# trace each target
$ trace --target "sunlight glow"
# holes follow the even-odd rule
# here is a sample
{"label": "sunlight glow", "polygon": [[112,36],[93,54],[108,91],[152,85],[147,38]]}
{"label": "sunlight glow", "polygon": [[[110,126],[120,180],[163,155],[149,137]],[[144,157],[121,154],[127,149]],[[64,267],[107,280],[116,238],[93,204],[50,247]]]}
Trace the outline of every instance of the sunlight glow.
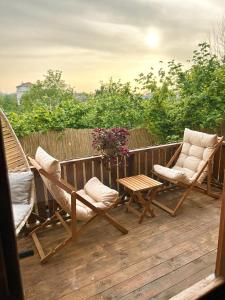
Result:
{"label": "sunlight glow", "polygon": [[157,47],[159,44],[159,36],[156,32],[152,31],[150,32],[149,32],[147,36],[146,41],[148,45],[151,49],[156,48],[157,48]]}

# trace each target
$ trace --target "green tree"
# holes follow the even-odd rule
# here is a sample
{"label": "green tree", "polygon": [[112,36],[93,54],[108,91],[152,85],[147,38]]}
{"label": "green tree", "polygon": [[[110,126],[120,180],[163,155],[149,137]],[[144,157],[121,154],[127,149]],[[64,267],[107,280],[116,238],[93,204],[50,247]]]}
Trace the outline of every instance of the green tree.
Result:
{"label": "green tree", "polygon": [[17,111],[18,109],[18,107],[16,99],[16,94],[2,94],[4,93],[0,94],[0,107],[7,112],[12,111]]}
{"label": "green tree", "polygon": [[21,103],[24,111],[30,111],[37,105],[44,105],[49,108],[52,109],[62,101],[65,100],[74,100],[73,89],[68,86],[62,78],[62,71],[55,70],[48,70],[45,76],[44,80],[39,80],[31,86],[31,89],[22,96]]}
{"label": "green tree", "polygon": [[130,83],[123,84],[120,80],[116,82],[111,79],[107,84],[102,82],[100,87],[89,99],[87,103],[87,112],[83,119],[87,126],[91,128],[98,127],[108,128],[113,127],[120,127],[133,128],[142,124],[141,99],[140,95],[138,94],[131,88]]}
{"label": "green tree", "polygon": [[158,76],[155,76],[152,69],[147,75],[141,74],[137,80],[143,90],[151,94],[151,100],[145,102],[145,108],[144,110],[146,126],[148,126],[151,132],[157,135],[161,141],[178,139],[182,136],[184,128],[187,127],[198,130],[211,130],[215,131],[220,124],[225,121],[225,65],[223,60],[210,53],[210,46],[206,43],[200,43],[198,49],[193,52],[193,56],[190,62],[191,66],[186,70],[181,64],[174,61],[168,62],[168,70],[167,72],[161,68],[158,73]]}

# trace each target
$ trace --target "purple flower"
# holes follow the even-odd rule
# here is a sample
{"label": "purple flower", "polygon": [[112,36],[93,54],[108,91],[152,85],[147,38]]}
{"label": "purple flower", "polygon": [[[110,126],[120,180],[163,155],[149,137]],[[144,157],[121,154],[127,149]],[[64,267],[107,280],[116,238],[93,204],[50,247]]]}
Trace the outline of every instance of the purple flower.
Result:
{"label": "purple flower", "polygon": [[121,156],[127,156],[129,155],[129,151],[126,145],[128,141],[128,139],[129,133],[127,129],[123,128],[117,128],[107,129],[101,128],[97,128],[93,130],[92,135],[93,139],[92,144],[93,148],[101,152],[104,158],[105,157],[115,158]]}

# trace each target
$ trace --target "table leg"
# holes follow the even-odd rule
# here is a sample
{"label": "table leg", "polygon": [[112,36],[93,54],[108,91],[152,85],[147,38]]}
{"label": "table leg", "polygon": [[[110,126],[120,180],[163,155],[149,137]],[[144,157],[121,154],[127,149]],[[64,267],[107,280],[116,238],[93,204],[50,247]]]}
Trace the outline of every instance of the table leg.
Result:
{"label": "table leg", "polygon": [[146,199],[147,197],[148,209],[149,214],[150,212],[151,217],[154,217],[155,215],[154,211],[152,207],[152,200],[154,200],[157,190],[158,189],[151,189],[147,194],[147,195]]}
{"label": "table leg", "polygon": [[129,201],[125,203],[126,207],[126,211],[128,212],[128,211],[131,206],[132,202],[134,202],[134,196],[132,192],[128,190],[127,189],[127,193],[128,193],[130,197]]}
{"label": "table leg", "polygon": [[151,208],[151,204],[150,200],[151,198],[148,194],[148,196],[147,200],[145,200],[141,192],[137,192],[135,193],[137,197],[139,202],[142,204],[143,210],[142,214],[141,214],[139,219],[139,223],[142,223],[144,217],[147,213],[148,212],[149,212],[151,217],[154,217],[155,215],[153,209]]}
{"label": "table leg", "polygon": [[127,193],[128,192],[124,191],[120,198],[120,200],[119,204],[124,205],[126,201],[125,199],[127,195]]}

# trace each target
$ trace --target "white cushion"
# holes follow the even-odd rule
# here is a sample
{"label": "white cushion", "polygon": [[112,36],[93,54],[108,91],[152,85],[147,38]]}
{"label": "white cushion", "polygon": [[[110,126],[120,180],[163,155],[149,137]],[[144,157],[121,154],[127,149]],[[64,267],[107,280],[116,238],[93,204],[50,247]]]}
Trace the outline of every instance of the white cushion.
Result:
{"label": "white cushion", "polygon": [[12,204],[13,214],[14,219],[14,223],[15,229],[17,228],[30,213],[32,209],[32,207],[31,205],[22,203],[23,204],[14,203],[16,204]]}
{"label": "white cushion", "polygon": [[[58,179],[62,178],[61,177],[61,170],[59,161],[50,155],[43,149],[39,146],[38,148],[35,155],[35,159],[40,166],[48,173],[52,175],[54,177]],[[43,181],[49,191],[53,197],[58,203],[66,212],[70,214],[71,210],[70,199],[67,198],[66,192],[45,177],[45,176],[41,175]]]}
{"label": "white cushion", "polygon": [[216,134],[209,134],[192,130],[185,128],[183,141],[192,145],[193,145],[205,148],[209,147],[213,147],[217,142],[218,138]]}
{"label": "white cushion", "polygon": [[33,174],[30,170],[25,172],[12,172],[8,174],[10,187],[11,199],[12,203],[27,204],[29,204],[31,195],[31,188],[33,176]]}
{"label": "white cushion", "polygon": [[47,153],[44,149],[39,146],[37,149],[35,156],[35,159],[37,162],[47,173],[52,174],[57,177],[61,177],[61,170],[59,161]]}
{"label": "white cushion", "polygon": [[98,178],[94,177],[93,177],[85,184],[84,189],[86,194],[87,194],[97,202],[102,202],[107,205],[110,203],[115,202],[118,196],[118,192],[117,191],[106,186],[102,183],[101,182]]}
{"label": "white cushion", "polygon": [[[180,155],[176,162],[175,166],[171,169],[159,166],[154,166],[154,170],[160,175],[164,176],[168,178],[176,181],[190,184],[197,178],[198,173],[207,161],[212,153],[216,144],[218,140],[217,135],[213,134],[208,134],[191,130],[189,129],[185,129],[184,134],[183,143]],[[197,181],[200,185],[207,175],[207,166],[198,179]]]}
{"label": "white cushion", "polygon": [[153,167],[155,172],[160,175],[167,178],[177,182],[181,182],[189,184],[190,183],[189,179],[183,170],[181,168],[180,170],[178,169],[164,167],[160,165],[154,165]]}
{"label": "white cushion", "polygon": [[[83,221],[87,220],[93,216],[94,216],[95,212],[89,207],[84,204],[84,203],[77,199],[76,202],[76,215],[77,219]],[[82,190],[78,190],[76,193],[93,205],[98,208],[101,209],[105,210],[107,207],[104,203],[101,203],[97,202],[88,195],[87,195],[83,189]],[[71,203],[71,196],[69,193],[65,192],[66,201],[69,203]]]}

